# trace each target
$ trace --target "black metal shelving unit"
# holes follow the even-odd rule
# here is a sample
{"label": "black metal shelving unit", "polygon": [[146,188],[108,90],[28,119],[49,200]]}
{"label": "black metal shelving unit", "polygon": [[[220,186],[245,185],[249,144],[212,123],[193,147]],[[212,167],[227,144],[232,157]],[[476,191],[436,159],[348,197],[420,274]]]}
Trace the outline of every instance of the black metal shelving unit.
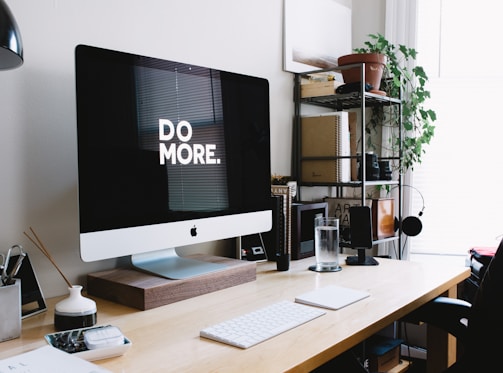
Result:
{"label": "black metal shelving unit", "polygon": [[[366,117],[366,109],[375,106],[387,106],[398,105],[399,124],[398,133],[399,144],[403,144],[403,131],[401,119],[401,98],[393,98],[365,91],[363,84],[361,90],[356,92],[301,98],[301,83],[302,77],[325,72],[339,72],[345,69],[360,68],[361,75],[361,81],[365,81],[365,63],[341,66],[331,69],[310,71],[295,74],[294,95],[294,124],[295,128],[293,153],[294,157],[293,168],[293,174],[299,185],[298,192],[300,199],[302,187],[309,186],[319,186],[336,187],[337,196],[342,196],[344,188],[361,188],[361,205],[365,204],[366,188],[370,186],[387,185],[398,189],[398,220],[402,220],[403,189],[402,158],[402,146],[399,146],[398,154],[383,159],[398,162],[398,176],[393,180],[365,180],[364,176],[362,180],[346,182],[322,183],[302,182],[302,160],[335,160],[343,158],[356,158],[362,170],[366,169],[366,157],[361,155],[366,154],[366,133],[365,129]],[[307,104],[327,108],[334,111],[343,111],[351,109],[361,109],[359,126],[361,138],[359,140],[360,145],[359,154],[352,154],[348,157],[333,156],[323,157],[302,157],[301,150],[302,146],[301,129],[301,106]],[[402,243],[402,235],[401,224],[399,224],[397,235],[389,238],[374,241],[374,245],[392,241],[398,241],[398,259],[402,259],[401,247]]]}

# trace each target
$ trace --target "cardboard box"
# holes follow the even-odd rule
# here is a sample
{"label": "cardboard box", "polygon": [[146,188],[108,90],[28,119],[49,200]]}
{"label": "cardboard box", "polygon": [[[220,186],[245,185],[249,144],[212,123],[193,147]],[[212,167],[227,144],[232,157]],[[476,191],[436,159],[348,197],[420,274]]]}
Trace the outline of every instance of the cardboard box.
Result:
{"label": "cardboard box", "polygon": [[371,357],[369,366],[372,372],[384,372],[388,371],[393,368],[399,364],[399,346],[397,346],[380,356],[375,356]]}
{"label": "cardboard box", "polygon": [[386,372],[398,365],[400,361],[400,345],[403,341],[399,339],[383,338],[377,338],[372,341],[369,350],[369,368],[371,372]]}
{"label": "cardboard box", "polygon": [[322,81],[318,82],[312,82],[301,85],[301,98],[314,97],[331,95],[335,94],[335,81]]}
{"label": "cardboard box", "polygon": [[394,213],[394,198],[381,198],[379,199],[374,199],[372,202],[372,221],[373,239],[382,239],[395,236]]}

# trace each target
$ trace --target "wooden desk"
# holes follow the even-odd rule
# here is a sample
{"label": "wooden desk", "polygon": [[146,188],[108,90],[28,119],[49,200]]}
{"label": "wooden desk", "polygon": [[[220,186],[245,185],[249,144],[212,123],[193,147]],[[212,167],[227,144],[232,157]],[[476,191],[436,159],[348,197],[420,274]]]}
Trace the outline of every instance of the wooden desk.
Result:
{"label": "wooden desk", "polygon": [[[112,324],[118,326],[133,344],[130,350],[123,356],[95,362],[115,372],[281,372],[285,371],[306,372],[326,362],[372,335],[426,302],[449,291],[454,295],[456,285],[469,276],[469,268],[441,266],[414,262],[379,259],[380,266],[344,266],[342,271],[334,273],[316,273],[308,270],[307,266],[314,263],[314,257],[292,262],[290,272],[276,272],[274,263],[259,263],[257,267],[257,281],[244,284],[146,311],[141,311],[106,301],[97,298],[98,324]],[[331,284],[369,291],[371,296],[337,311],[329,311],[326,315],[246,350],[239,349],[199,337],[199,331],[207,326],[281,300],[294,300],[295,295]],[[59,298],[49,300],[49,312],[24,320],[21,338],[0,344],[0,359],[45,345],[44,335],[53,332],[53,306]]]}

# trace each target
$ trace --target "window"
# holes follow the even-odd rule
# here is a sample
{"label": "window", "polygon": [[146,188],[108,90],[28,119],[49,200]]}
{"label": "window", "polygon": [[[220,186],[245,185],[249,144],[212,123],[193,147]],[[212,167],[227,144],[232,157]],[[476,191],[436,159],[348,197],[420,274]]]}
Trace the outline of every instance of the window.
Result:
{"label": "window", "polygon": [[[502,156],[503,122],[501,115],[503,83],[503,70],[499,66],[500,33],[495,31],[500,21],[499,3],[489,0],[470,1],[466,0],[418,0],[418,64],[424,66],[430,78],[429,89],[433,96],[427,105],[437,112],[436,130],[431,145],[427,147],[422,164],[415,167],[413,174],[413,185],[420,191],[424,198],[425,209],[422,218],[423,230],[418,236],[409,238],[411,253],[459,254],[466,255],[468,248],[475,246],[496,246],[503,231],[503,160]],[[419,193],[412,192],[411,212],[415,214],[421,210],[423,202]]]}

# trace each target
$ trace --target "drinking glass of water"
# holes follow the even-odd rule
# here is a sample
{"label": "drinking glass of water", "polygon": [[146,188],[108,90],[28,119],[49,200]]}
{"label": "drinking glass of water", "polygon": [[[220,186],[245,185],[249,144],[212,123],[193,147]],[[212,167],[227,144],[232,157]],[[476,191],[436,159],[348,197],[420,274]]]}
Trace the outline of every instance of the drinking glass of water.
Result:
{"label": "drinking glass of water", "polygon": [[339,271],[342,269],[339,264],[339,219],[332,217],[316,217],[314,221],[314,237],[315,251],[316,265],[311,266],[309,269],[319,272],[334,272]]}

